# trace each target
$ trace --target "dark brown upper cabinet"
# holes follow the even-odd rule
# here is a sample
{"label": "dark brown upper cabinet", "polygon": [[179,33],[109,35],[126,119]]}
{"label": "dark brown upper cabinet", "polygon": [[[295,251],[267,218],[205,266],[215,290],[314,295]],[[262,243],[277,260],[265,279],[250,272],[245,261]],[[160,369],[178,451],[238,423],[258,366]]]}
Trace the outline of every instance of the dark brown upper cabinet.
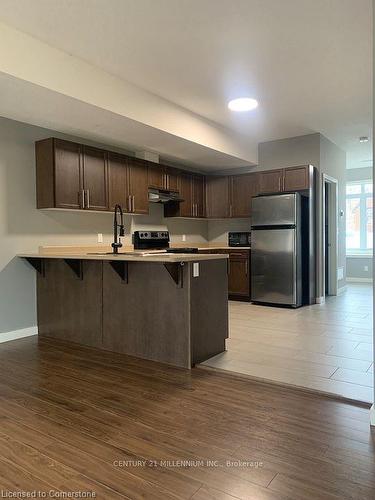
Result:
{"label": "dark brown upper cabinet", "polygon": [[158,164],[154,164],[149,161],[148,168],[148,186],[152,188],[167,190],[177,192],[179,191],[179,177],[178,172],[176,169]]}
{"label": "dark brown upper cabinet", "polygon": [[108,153],[108,177],[109,199],[109,209],[114,210],[116,203],[122,207],[123,211],[130,212],[131,203],[130,200],[128,168],[127,158],[125,156],[114,153]]}
{"label": "dark brown upper cabinet", "polygon": [[309,189],[310,183],[310,166],[308,165],[302,166],[290,167],[282,169],[259,172],[259,190],[261,194],[295,191],[299,191]]}
{"label": "dark brown upper cabinet", "polygon": [[108,211],[108,196],[107,173],[107,153],[103,150],[91,147],[83,146],[82,164],[83,166],[83,184],[84,208],[89,210],[100,211]]}
{"label": "dark brown upper cabinet", "polygon": [[166,203],[164,210],[165,217],[178,217],[201,218],[205,217],[205,180],[204,176],[197,174],[191,174],[187,172],[181,172],[178,179],[179,191],[180,196],[184,201],[178,202]]}
{"label": "dark brown upper cabinet", "polygon": [[84,209],[82,163],[81,146],[78,144],[58,139],[50,138],[41,141],[37,141],[35,145],[36,161],[37,207],[38,208]]}
{"label": "dark brown upper cabinet", "polygon": [[206,205],[207,217],[221,219],[230,217],[230,176],[221,176],[215,175],[206,177]]}
{"label": "dark brown upper cabinet", "polygon": [[193,217],[193,187],[192,176],[186,173],[182,173],[180,177],[180,189],[179,193],[181,197],[184,201],[181,202],[175,205],[176,213],[177,216],[186,217]]}
{"label": "dark brown upper cabinet", "polygon": [[307,164],[306,166],[291,167],[284,169],[283,191],[294,191],[305,190],[309,188],[310,182],[309,175],[310,177],[310,168]]}
{"label": "dark brown upper cabinet", "polygon": [[37,208],[46,208],[79,209],[92,210],[108,210],[108,194],[106,153],[102,150],[55,138],[50,138],[36,142],[37,197]]}
{"label": "dark brown upper cabinet", "polygon": [[259,192],[263,194],[270,193],[277,193],[282,191],[283,171],[282,169],[273,170],[265,171],[259,173]]}
{"label": "dark brown upper cabinet", "polygon": [[124,212],[130,213],[147,214],[149,206],[148,199],[148,176],[147,167],[144,161],[113,153],[108,153],[108,174],[109,196],[109,206],[111,210],[114,210],[115,205],[118,204],[122,206]]}
{"label": "dark brown upper cabinet", "polygon": [[259,193],[259,175],[256,173],[248,173],[250,174],[237,175],[231,177],[231,196],[230,217],[235,218],[245,218],[251,216],[251,199]]}
{"label": "dark brown upper cabinet", "polygon": [[166,183],[168,191],[169,190],[175,192],[179,192],[179,184],[180,174],[179,170],[175,169],[171,167],[165,167]]}
{"label": "dark brown upper cabinet", "polygon": [[193,189],[193,217],[198,217],[200,218],[205,217],[206,213],[205,206],[205,177],[202,175],[192,175]]}
{"label": "dark brown upper cabinet", "polygon": [[264,194],[306,190],[310,188],[310,181],[313,177],[313,167],[308,165],[230,176],[205,176],[163,165],[151,163],[144,160],[56,138],[50,138],[35,142],[36,158],[37,208],[75,209],[99,211],[113,210],[115,204],[120,204],[126,213],[149,214],[148,187],[178,192],[183,201],[167,203],[164,207],[165,217],[214,218],[238,218],[251,217],[251,198],[259,193]]}
{"label": "dark brown upper cabinet", "polygon": [[251,198],[257,195],[259,190],[257,173],[252,173],[243,175],[229,176],[206,176],[206,183],[207,217],[212,218],[243,218],[251,216]]}
{"label": "dark brown upper cabinet", "polygon": [[147,163],[142,160],[135,158],[128,158],[128,168],[129,190],[131,202],[131,208],[130,212],[138,214],[149,214],[148,186],[148,168]]}

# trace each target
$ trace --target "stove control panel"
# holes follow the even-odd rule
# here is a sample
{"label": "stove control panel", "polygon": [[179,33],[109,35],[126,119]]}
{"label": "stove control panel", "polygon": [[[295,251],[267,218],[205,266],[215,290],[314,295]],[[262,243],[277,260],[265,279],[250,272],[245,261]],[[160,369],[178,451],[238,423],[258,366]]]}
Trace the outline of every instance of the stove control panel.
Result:
{"label": "stove control panel", "polygon": [[134,236],[140,239],[144,240],[157,239],[159,240],[164,239],[169,241],[169,232],[167,231],[135,231]]}
{"label": "stove control panel", "polygon": [[168,231],[135,231],[133,235],[133,244],[135,249],[161,249],[168,248],[170,239]]}

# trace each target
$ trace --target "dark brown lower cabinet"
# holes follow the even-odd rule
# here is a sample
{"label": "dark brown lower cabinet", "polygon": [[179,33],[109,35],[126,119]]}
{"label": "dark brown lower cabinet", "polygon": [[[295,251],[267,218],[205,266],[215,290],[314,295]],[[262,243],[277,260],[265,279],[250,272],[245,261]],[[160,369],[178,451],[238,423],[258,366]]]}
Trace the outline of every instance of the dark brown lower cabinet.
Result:
{"label": "dark brown lower cabinet", "polygon": [[230,251],[229,253],[230,257],[229,262],[228,285],[228,293],[230,298],[241,300],[250,300],[250,250],[242,250],[240,251]]}
{"label": "dark brown lower cabinet", "polygon": [[228,296],[230,300],[235,300],[250,301],[251,292],[250,285],[250,249],[226,249],[220,248],[218,249],[206,249],[200,250],[200,253],[212,253],[229,254],[228,267]]}

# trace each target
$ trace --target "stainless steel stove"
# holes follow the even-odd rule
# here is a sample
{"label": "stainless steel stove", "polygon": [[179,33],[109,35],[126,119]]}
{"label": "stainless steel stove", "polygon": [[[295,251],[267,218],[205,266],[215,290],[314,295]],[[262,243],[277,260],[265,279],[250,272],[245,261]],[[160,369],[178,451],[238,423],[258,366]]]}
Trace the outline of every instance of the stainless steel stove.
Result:
{"label": "stainless steel stove", "polygon": [[160,251],[164,251],[168,253],[198,253],[198,248],[191,247],[181,248],[169,248],[170,240],[169,231],[135,231],[133,235],[133,244],[135,250]]}

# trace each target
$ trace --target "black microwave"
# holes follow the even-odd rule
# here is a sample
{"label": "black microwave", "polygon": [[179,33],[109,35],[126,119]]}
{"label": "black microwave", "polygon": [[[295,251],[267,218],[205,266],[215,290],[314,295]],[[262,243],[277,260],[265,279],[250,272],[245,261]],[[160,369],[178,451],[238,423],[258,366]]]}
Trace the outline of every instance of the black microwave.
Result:
{"label": "black microwave", "polygon": [[229,232],[228,235],[228,245],[231,247],[241,246],[246,247],[250,247],[251,245],[251,232]]}

